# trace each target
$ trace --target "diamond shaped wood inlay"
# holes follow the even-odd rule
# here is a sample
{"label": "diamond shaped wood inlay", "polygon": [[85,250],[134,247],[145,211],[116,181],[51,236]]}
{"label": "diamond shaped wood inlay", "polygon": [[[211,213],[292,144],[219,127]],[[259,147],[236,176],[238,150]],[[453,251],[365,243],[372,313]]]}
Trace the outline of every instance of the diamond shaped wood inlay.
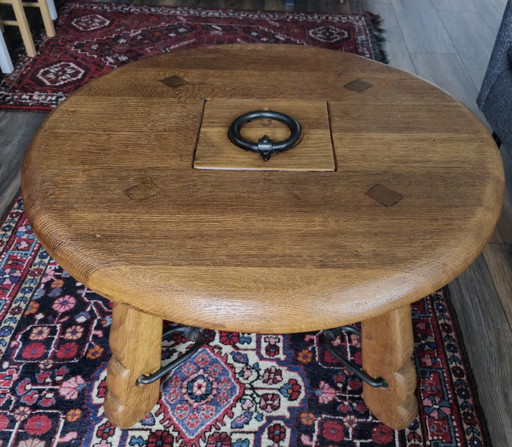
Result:
{"label": "diamond shaped wood inlay", "polygon": [[159,81],[161,82],[167,86],[173,88],[179,88],[183,86],[188,84],[189,83],[182,78],[176,75],[172,76],[161,80]]}
{"label": "diamond shaped wood inlay", "polygon": [[369,83],[360,79],[356,79],[344,85],[344,87],[350,90],[355,92],[360,93],[366,90],[371,87],[373,85]]}
{"label": "diamond shaped wood inlay", "polygon": [[404,197],[402,195],[380,184],[377,184],[365,193],[367,196],[375,200],[381,204],[388,207],[393,206],[398,202]]}

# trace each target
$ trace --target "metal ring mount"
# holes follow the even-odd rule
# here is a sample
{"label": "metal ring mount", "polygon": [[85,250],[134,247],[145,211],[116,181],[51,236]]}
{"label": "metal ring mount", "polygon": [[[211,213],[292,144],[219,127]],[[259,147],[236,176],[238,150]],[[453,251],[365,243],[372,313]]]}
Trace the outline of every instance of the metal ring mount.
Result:
{"label": "metal ring mount", "polygon": [[321,342],[324,347],[329,350],[332,356],[341,362],[343,366],[351,372],[357,377],[370,385],[370,386],[375,387],[387,388],[388,385],[385,379],[381,377],[372,377],[356,364],[344,357],[334,349],[332,343],[337,337],[341,335],[342,331],[361,336],[361,331],[355,327],[351,326],[343,326],[338,328],[323,330],[321,336]]}
{"label": "metal ring mount", "polygon": [[158,370],[151,374],[145,375],[141,375],[136,382],[137,385],[147,385],[155,382],[174,369],[191,357],[204,345],[203,329],[189,326],[179,326],[169,330],[163,334],[163,339],[176,332],[183,332],[183,335],[190,340],[194,341],[194,345],[187,351],[176,358],[165,366],[163,366]]}
{"label": "metal ring mount", "polygon": [[[234,120],[230,126],[228,132],[229,139],[237,146],[245,150],[255,152],[260,154],[264,161],[268,161],[272,154],[282,152],[291,148],[300,141],[302,134],[302,130],[300,124],[293,118],[283,113],[272,111],[262,110],[258,110],[243,114]],[[266,134],[256,142],[250,141],[241,136],[240,131],[244,125],[256,119],[262,119],[264,118],[272,119],[283,123],[287,125],[291,133],[287,139],[274,143]]]}

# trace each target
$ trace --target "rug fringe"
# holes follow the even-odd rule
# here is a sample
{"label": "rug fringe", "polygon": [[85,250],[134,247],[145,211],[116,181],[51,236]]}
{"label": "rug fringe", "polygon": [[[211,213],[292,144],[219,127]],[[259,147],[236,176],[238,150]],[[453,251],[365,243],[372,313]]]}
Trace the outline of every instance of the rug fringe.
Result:
{"label": "rug fringe", "polygon": [[374,40],[375,48],[375,60],[376,60],[385,64],[389,64],[389,59],[384,47],[385,40],[386,40],[384,35],[386,31],[382,26],[383,20],[381,16],[377,14],[373,13],[369,11],[365,11],[365,13],[368,17]]}

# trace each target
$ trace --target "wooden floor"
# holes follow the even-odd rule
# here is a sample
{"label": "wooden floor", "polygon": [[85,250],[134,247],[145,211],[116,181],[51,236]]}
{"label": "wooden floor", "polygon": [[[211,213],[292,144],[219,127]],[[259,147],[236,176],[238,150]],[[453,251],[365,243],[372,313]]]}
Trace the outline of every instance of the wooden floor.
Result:
{"label": "wooden floor", "polygon": [[[475,100],[485,72],[506,0],[345,0],[344,4],[336,0],[295,0],[295,7],[286,6],[283,0],[124,0],[130,3],[154,3],[201,7],[229,7],[245,9],[290,10],[306,12],[343,12],[369,10],[382,16],[386,32],[386,49],[392,66],[414,73],[435,83],[456,97],[481,116],[476,107]],[[509,155],[503,154],[507,175],[507,196],[502,218],[493,239],[479,259],[462,275],[449,286],[461,325],[469,357],[477,383],[481,403],[485,411],[494,447],[512,447],[512,368],[512,161]],[[0,112],[0,215],[19,187],[19,167],[23,152],[44,116],[38,113]]]}

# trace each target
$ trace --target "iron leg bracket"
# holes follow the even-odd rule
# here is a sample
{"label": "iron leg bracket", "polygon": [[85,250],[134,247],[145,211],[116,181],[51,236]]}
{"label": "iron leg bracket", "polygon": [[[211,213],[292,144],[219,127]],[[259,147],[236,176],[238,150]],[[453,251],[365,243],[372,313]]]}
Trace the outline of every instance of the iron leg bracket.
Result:
{"label": "iron leg bracket", "polygon": [[500,148],[502,143],[501,140],[498,135],[494,132],[493,131],[492,136],[495,141],[495,142],[499,149]]}
{"label": "iron leg bracket", "polygon": [[148,385],[160,379],[196,353],[204,344],[203,329],[187,326],[180,326],[166,331],[163,335],[163,339],[176,332],[183,332],[185,337],[190,340],[194,341],[194,345],[186,352],[165,366],[160,368],[160,369],[149,375],[141,375],[137,380],[137,385]]}
{"label": "iron leg bracket", "polygon": [[[148,385],[160,379],[171,371],[196,353],[204,344],[203,330],[199,328],[184,326],[186,327],[178,327],[171,329],[163,334],[164,339],[173,333],[178,332],[184,332],[185,337],[195,342],[194,345],[186,352],[162,368],[149,375],[141,375],[137,380],[137,385]],[[387,383],[382,377],[374,378],[352,362],[344,357],[334,349],[332,342],[340,335],[342,330],[360,336],[361,334],[360,330],[352,326],[344,326],[339,328],[324,330],[321,335],[321,342],[325,348],[329,350],[333,357],[340,361],[342,365],[359,378],[373,387],[388,387]]]}
{"label": "iron leg bracket", "polygon": [[358,366],[343,356],[333,348],[332,342],[341,334],[342,330],[349,333],[361,336],[361,331],[353,326],[344,326],[339,328],[324,330],[322,331],[321,342],[325,348],[329,350],[333,357],[340,361],[346,369],[347,369],[360,379],[367,383],[373,387],[387,387],[388,385],[386,381],[381,377],[375,378],[371,376]]}

